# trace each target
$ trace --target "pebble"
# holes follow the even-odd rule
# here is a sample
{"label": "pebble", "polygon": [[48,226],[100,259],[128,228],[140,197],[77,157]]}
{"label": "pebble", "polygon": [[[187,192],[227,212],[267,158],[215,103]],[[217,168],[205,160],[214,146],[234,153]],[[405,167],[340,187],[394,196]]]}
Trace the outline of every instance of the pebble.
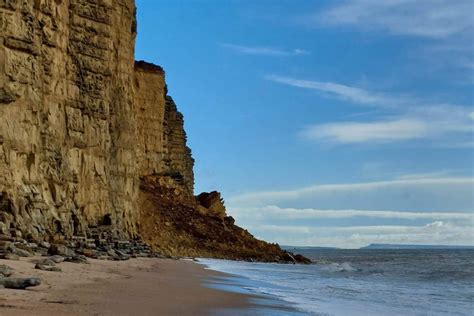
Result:
{"label": "pebble", "polygon": [[0,266],[0,274],[4,276],[4,277],[8,277],[12,275],[14,271],[13,270],[12,268],[6,265],[2,264]]}
{"label": "pebble", "polygon": [[65,257],[58,255],[54,255],[49,257],[48,258],[48,259],[56,263],[60,263],[64,261],[65,261]]}
{"label": "pebble", "polygon": [[87,259],[84,255],[73,255],[75,256],[67,257],[65,258],[65,262],[69,262],[83,264],[89,264],[88,260]]}
{"label": "pebble", "polygon": [[39,263],[38,262],[35,266],[35,270],[36,269],[47,271],[56,272],[60,272],[62,271],[61,268],[54,266],[47,265]]}

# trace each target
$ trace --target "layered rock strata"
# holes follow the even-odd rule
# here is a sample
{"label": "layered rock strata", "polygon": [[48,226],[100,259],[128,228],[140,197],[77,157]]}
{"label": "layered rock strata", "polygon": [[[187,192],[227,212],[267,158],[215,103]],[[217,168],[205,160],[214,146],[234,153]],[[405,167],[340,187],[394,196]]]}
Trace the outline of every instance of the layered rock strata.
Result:
{"label": "layered rock strata", "polygon": [[134,42],[136,31],[134,0],[86,0],[64,1],[41,0],[33,1],[6,0],[0,2],[0,199],[0,231],[5,234],[50,235],[86,235],[89,228],[107,221],[116,234],[136,235],[138,178],[135,160],[136,124],[133,102],[132,86],[134,55]]}
{"label": "layered rock strata", "polygon": [[78,244],[74,240],[88,240],[87,244],[101,246],[99,253],[106,251],[109,244],[144,237],[156,250],[169,255],[205,255],[218,257],[284,261],[292,259],[277,246],[256,240],[246,231],[234,225],[233,219],[227,216],[223,202],[218,192],[207,193],[194,197],[194,161],[186,144],[183,117],[167,92],[164,72],[161,67],[141,61],[134,63],[134,44],[136,33],[135,0],[0,0],[0,234],[35,242],[63,240],[62,245]]}
{"label": "layered rock strata", "polygon": [[185,134],[183,116],[177,109],[176,105],[171,97],[167,95],[167,89],[165,81],[165,73],[161,67],[139,60],[135,65],[134,88],[134,103],[137,121],[137,148],[138,172],[141,177],[152,175],[170,176],[192,193],[194,189],[194,176],[193,172],[194,160],[191,155],[191,151],[186,144],[187,139]]}

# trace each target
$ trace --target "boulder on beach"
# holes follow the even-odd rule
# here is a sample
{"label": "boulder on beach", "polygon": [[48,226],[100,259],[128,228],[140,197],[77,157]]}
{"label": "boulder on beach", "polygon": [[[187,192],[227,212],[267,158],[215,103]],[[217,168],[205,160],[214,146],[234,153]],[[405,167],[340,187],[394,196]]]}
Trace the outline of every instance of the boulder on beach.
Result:
{"label": "boulder on beach", "polygon": [[0,275],[6,277],[8,277],[12,275],[14,271],[11,267],[7,266],[8,265],[1,264],[0,267]]}
{"label": "boulder on beach", "polygon": [[26,278],[0,278],[0,286],[3,286],[4,288],[15,289],[26,289],[26,288],[40,285],[42,282],[40,278],[38,277],[30,277]]}
{"label": "boulder on beach", "polygon": [[35,265],[35,269],[37,269],[45,271],[56,272],[60,272],[62,271],[61,268],[55,266],[49,265],[38,263]]}

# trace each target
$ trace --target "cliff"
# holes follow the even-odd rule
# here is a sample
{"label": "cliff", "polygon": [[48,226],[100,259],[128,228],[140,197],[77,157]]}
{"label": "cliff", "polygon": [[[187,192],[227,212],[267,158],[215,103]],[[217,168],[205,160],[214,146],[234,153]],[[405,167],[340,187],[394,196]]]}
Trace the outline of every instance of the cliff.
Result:
{"label": "cliff", "polygon": [[193,172],[194,160],[191,155],[191,151],[186,144],[186,134],[184,130],[183,115],[179,112],[172,98],[167,95],[167,89],[165,81],[165,74],[162,68],[153,64],[138,60],[135,64],[134,81],[134,104],[137,122],[137,143],[138,176],[142,177],[152,175],[170,176],[185,187],[190,192],[194,192],[194,176]]}
{"label": "cliff", "polygon": [[136,203],[139,185],[135,160],[136,122],[133,103],[134,45],[136,30],[134,0],[21,1],[1,1],[0,3],[0,140],[0,198],[3,202],[0,212],[0,231],[5,234],[29,236],[59,235],[66,236],[90,234],[90,229],[104,222],[111,225],[110,230],[117,235],[137,235],[137,222]]}
{"label": "cliff", "polygon": [[253,258],[257,260],[293,260],[277,246],[256,240],[249,233],[234,225],[232,218],[227,217],[223,201],[217,192],[207,193],[194,197],[194,161],[186,144],[183,117],[168,94],[163,68],[149,63],[134,61],[134,43],[136,34],[135,5],[133,0],[86,0],[64,1],[42,0],[31,1],[9,0],[0,3],[0,234],[31,240],[66,240],[75,237],[102,239],[127,239],[142,238],[160,252],[171,255],[201,255],[231,258]]}

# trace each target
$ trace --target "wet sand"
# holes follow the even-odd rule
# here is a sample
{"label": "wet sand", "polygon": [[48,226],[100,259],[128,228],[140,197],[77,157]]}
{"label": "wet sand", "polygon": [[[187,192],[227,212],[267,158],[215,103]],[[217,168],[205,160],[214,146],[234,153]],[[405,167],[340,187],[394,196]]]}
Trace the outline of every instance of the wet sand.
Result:
{"label": "wet sand", "polygon": [[24,290],[0,289],[0,315],[165,315],[207,315],[216,311],[220,314],[227,310],[231,314],[244,314],[252,309],[251,295],[240,293],[234,293],[203,287],[203,283],[225,275],[220,273],[204,269],[204,267],[191,261],[164,259],[149,259],[141,258],[124,261],[113,261],[89,260],[91,264],[62,263],[58,264],[63,272],[50,272],[34,269],[34,264],[30,262],[33,258],[23,258],[19,261],[0,260],[0,264],[5,264],[15,269],[13,277],[30,276],[40,276],[43,281],[42,285]]}

